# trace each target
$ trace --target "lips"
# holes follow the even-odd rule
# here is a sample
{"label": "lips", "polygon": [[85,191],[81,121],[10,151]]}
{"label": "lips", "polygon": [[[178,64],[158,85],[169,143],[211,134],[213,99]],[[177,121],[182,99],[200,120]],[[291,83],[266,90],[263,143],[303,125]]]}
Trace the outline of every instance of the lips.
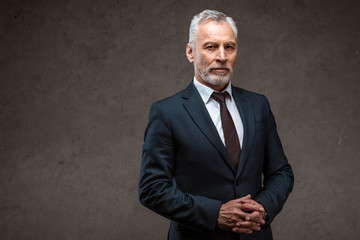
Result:
{"label": "lips", "polygon": [[210,67],[210,70],[219,71],[230,71],[230,68],[232,67],[225,65],[227,64],[222,65],[222,64],[220,65],[214,65]]}
{"label": "lips", "polygon": [[222,67],[220,68],[211,68],[211,72],[212,71],[217,74],[222,75],[227,74],[225,73],[229,72],[229,69],[227,68]]}
{"label": "lips", "polygon": [[213,71],[229,71],[229,69],[227,68],[212,68]]}

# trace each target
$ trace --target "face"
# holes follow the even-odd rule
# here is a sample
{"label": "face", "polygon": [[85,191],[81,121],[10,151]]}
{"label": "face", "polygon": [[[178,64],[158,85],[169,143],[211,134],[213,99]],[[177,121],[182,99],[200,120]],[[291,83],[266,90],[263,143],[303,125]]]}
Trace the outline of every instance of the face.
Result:
{"label": "face", "polygon": [[194,48],[188,43],[186,53],[190,62],[194,63],[195,76],[199,82],[215,90],[220,91],[224,90],[229,83],[233,72],[233,68],[236,60],[237,48],[235,35],[229,24],[225,22],[216,22],[211,20],[201,23],[198,27],[198,31],[196,35],[196,40]]}

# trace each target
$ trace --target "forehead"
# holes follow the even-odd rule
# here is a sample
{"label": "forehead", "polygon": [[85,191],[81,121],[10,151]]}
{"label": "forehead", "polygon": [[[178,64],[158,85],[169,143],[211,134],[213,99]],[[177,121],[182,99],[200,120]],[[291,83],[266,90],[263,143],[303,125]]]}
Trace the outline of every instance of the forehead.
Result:
{"label": "forehead", "polygon": [[236,38],[234,33],[231,27],[228,23],[224,21],[218,22],[210,20],[199,24],[198,29],[197,36],[197,40],[204,41],[231,41],[236,42]]}

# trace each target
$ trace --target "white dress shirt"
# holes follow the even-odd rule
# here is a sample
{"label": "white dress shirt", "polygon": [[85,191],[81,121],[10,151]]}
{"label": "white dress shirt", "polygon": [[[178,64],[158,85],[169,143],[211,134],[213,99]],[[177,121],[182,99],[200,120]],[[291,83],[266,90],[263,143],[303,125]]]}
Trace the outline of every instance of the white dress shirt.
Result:
{"label": "white dress shirt", "polygon": [[[217,130],[222,141],[225,146],[225,140],[222,125],[220,113],[220,104],[210,96],[215,91],[209,87],[204,85],[197,81],[195,77],[193,81],[195,86],[199,93]],[[232,95],[231,82],[230,82],[226,89],[222,92],[228,91],[230,98],[226,98],[226,104],[234,123],[238,136],[241,148],[242,147],[243,141],[244,130],[242,121],[238,110],[235,102]]]}

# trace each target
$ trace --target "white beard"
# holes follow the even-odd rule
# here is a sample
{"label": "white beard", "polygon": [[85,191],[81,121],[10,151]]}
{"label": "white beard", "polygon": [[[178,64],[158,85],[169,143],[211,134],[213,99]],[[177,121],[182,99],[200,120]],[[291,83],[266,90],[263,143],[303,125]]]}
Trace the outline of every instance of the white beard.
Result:
{"label": "white beard", "polygon": [[[228,85],[231,79],[233,71],[232,70],[231,66],[217,66],[207,67],[205,71],[202,70],[197,67],[197,65],[195,65],[196,70],[197,72],[204,82],[210,85],[220,87],[224,87]],[[226,76],[222,73],[211,74],[211,72],[212,68],[216,68],[217,67],[224,67],[228,68],[229,72],[229,75]]]}

